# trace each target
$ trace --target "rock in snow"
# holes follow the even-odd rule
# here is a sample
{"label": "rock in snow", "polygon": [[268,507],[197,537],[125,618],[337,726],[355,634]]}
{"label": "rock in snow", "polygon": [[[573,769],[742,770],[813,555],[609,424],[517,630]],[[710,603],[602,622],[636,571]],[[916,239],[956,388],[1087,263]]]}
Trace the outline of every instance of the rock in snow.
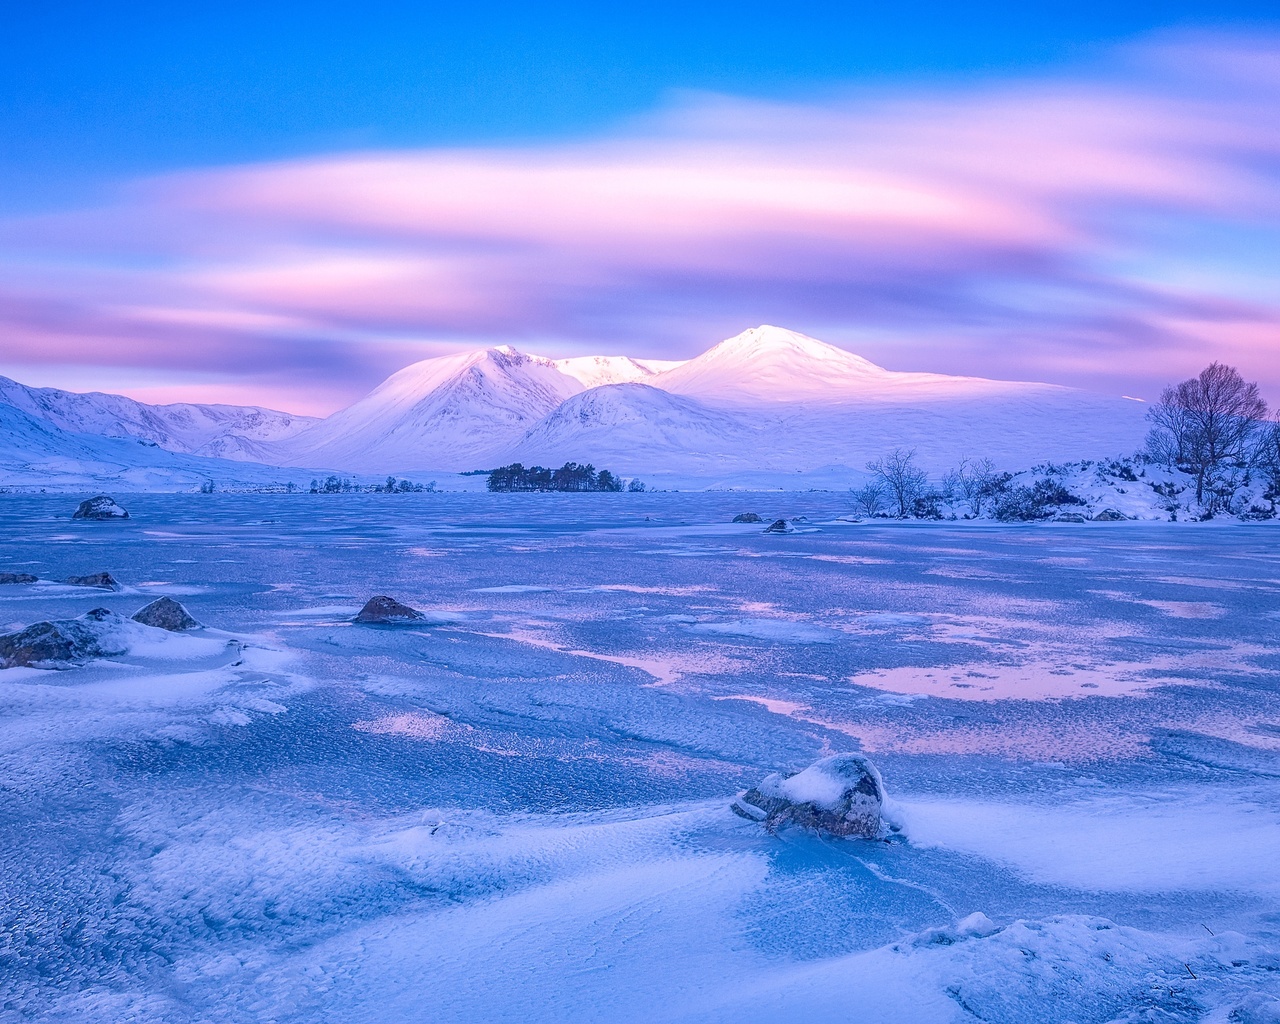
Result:
{"label": "rock in snow", "polygon": [[884,795],[883,783],[876,768],[866,759],[856,754],[841,754],[824,758],[798,773],[789,775],[773,774],[735,800],[731,808],[740,816],[762,822],[771,829],[790,821],[805,827],[822,831],[838,836],[874,837],[879,833]]}
{"label": "rock in snow", "polygon": [[735,516],[732,521],[734,523],[760,523],[762,520],[760,516],[752,512],[745,512]]}
{"label": "rock in snow", "polygon": [[1087,521],[1085,517],[1079,513],[1063,512],[1054,517],[1053,521],[1061,523],[1084,523]]}
{"label": "rock in snow", "polygon": [[771,525],[765,528],[764,533],[783,534],[795,532],[795,528],[786,519],[779,519],[774,521]]}
{"label": "rock in snow", "polygon": [[83,663],[94,658],[123,654],[127,649],[120,627],[126,620],[107,609],[97,608],[76,619],[38,622],[20,631],[0,636],[0,668],[23,666],[42,667],[62,667]]}
{"label": "rock in snow", "polygon": [[355,618],[356,623],[377,624],[396,624],[422,620],[424,617],[422,613],[387,596],[375,596],[368,601]]}
{"label": "rock in snow", "polygon": [[1110,508],[1107,508],[1092,517],[1093,521],[1102,522],[1108,522],[1127,521],[1128,517],[1117,510]]}
{"label": "rock in snow", "polygon": [[132,619],[141,624],[174,632],[179,632],[195,628],[199,628],[201,624],[190,615],[182,604],[168,597],[162,597],[145,606],[133,615]]}
{"label": "rock in snow", "polygon": [[37,582],[38,578],[32,574],[22,573],[0,572],[0,585],[25,584],[29,584]]}
{"label": "rock in snow", "polygon": [[77,519],[103,521],[129,518],[129,513],[109,496],[105,495],[99,495],[81,502],[72,518]]}
{"label": "rock in snow", "polygon": [[108,573],[104,571],[83,576],[72,576],[67,578],[65,582],[70,585],[96,588],[118,592],[124,588]]}

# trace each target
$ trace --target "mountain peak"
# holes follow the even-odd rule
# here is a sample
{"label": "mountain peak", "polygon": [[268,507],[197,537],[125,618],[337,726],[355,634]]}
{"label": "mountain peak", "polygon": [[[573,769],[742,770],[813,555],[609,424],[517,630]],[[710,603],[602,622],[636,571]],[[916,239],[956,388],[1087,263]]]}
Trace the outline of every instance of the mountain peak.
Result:
{"label": "mountain peak", "polygon": [[829,395],[885,378],[890,373],[873,363],[845,350],[797,332],[771,325],[763,325],[747,330],[718,344],[700,356],[654,379],[655,385],[674,392],[724,399],[739,397],[762,401],[803,400],[811,396]]}
{"label": "mountain peak", "polygon": [[718,352],[725,356],[731,355],[737,358],[758,359],[798,358],[820,364],[830,364],[842,373],[853,371],[865,373],[880,374],[887,372],[881,367],[848,351],[798,332],[772,325],[765,324],[749,329],[714,346],[706,355]]}

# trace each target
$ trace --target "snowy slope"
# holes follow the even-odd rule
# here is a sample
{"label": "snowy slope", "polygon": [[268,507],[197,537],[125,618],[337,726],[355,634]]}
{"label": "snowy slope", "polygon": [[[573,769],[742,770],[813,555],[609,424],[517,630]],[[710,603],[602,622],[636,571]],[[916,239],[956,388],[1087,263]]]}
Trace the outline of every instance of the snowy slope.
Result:
{"label": "snowy slope", "polygon": [[778,326],[761,325],[722,342],[701,355],[653,378],[647,382],[672,393],[687,395],[708,403],[752,406],[787,403],[858,404],[870,403],[928,405],[940,402],[1053,394],[1079,396],[1084,392],[1047,384],[1000,381],[981,378],[888,370],[845,350]]}
{"label": "snowy slope", "polygon": [[746,418],[711,409],[694,400],[639,383],[605,385],[583,392],[562,404],[530,430],[512,451],[512,460],[529,464],[560,465],[567,461],[585,461],[629,475],[653,472],[657,468],[676,467],[685,473],[721,474],[727,466],[742,466],[757,439],[758,431]]}
{"label": "snowy slope", "polygon": [[1141,445],[1146,429],[1144,404],[1059,386],[886,370],[849,352],[782,328],[761,326],[727,340],[698,357],[647,379],[641,392],[604,387],[580,396],[530,430],[515,452],[524,461],[591,460],[621,472],[679,479],[692,476],[745,475],[758,482],[761,475],[793,479],[796,473],[820,475],[827,483],[859,480],[867,462],[895,448],[914,448],[923,468],[938,475],[965,457],[989,457],[1001,468],[1019,468],[1035,462],[1129,453]]}
{"label": "snowy slope", "polygon": [[271,466],[175,453],[143,440],[68,432],[12,406],[0,402],[0,487],[67,489],[112,486],[128,490],[190,490],[211,479],[220,488],[282,484],[291,481],[301,486],[307,483],[306,472],[284,470]]}
{"label": "snowy slope", "polygon": [[122,396],[95,392],[82,394],[51,388],[33,388],[0,376],[0,402],[72,433],[147,440],[171,451],[234,459],[260,460],[260,443],[283,440],[318,421],[314,418],[255,407],[196,404],[149,405]]}
{"label": "snowy slope", "polygon": [[396,373],[365,398],[272,449],[283,465],[323,465],[350,471],[398,471],[484,468],[501,461],[528,428],[584,387],[578,380],[561,372],[550,359],[522,354],[507,346],[430,359],[416,363]]}

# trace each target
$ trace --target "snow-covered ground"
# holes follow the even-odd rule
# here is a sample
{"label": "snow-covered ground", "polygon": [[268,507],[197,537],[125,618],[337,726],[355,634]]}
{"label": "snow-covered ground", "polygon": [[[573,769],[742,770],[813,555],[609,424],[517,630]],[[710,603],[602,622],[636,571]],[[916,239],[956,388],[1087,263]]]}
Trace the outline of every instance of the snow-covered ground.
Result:
{"label": "snow-covered ground", "polygon": [[[0,1020],[165,1022],[914,1021],[1275,1021],[1280,1019],[1280,656],[1280,559],[1270,524],[847,522],[847,493],[546,495],[132,495],[128,522],[72,523],[66,496],[0,495],[0,571],[34,573],[43,583],[0,586],[0,630],[106,607],[127,614],[161,594],[181,600],[208,629],[75,669],[0,671]],[[829,753],[861,750],[879,766],[900,831],[880,840],[834,840],[786,827],[774,835],[729,811],[735,794],[776,770],[796,770]],[[350,624],[365,599],[383,592],[426,611],[422,623],[393,629]],[[116,594],[47,582],[107,569],[126,586]],[[791,535],[728,522],[740,511],[806,521]]]}

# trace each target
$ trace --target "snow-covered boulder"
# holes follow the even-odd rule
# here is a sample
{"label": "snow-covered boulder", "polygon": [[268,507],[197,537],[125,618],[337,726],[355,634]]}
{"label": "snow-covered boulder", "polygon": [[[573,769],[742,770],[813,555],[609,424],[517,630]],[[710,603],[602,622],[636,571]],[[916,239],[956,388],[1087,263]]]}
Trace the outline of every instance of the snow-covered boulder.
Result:
{"label": "snow-covered boulder", "polygon": [[0,585],[30,584],[38,581],[37,577],[31,574],[23,573],[0,572]]}
{"label": "snow-covered boulder", "polygon": [[173,632],[179,632],[200,627],[201,624],[190,615],[182,604],[168,597],[161,597],[142,608],[132,616],[133,621],[149,626]]}
{"label": "snow-covered boulder", "polygon": [[129,513],[109,496],[105,495],[99,495],[81,502],[72,518],[77,519],[100,521],[116,520],[129,518]]}
{"label": "snow-covered boulder", "polygon": [[67,578],[65,582],[70,585],[88,587],[118,592],[123,589],[122,585],[112,577],[109,572],[104,571],[83,576],[72,576]]}
{"label": "snow-covered boulder", "polygon": [[1113,508],[1108,508],[1101,511],[1092,517],[1092,520],[1096,522],[1110,522],[1127,521],[1129,517]]}
{"label": "snow-covered boulder", "polygon": [[735,800],[731,808],[740,816],[762,822],[771,829],[789,822],[838,836],[875,837],[880,831],[882,809],[885,797],[883,784],[879,772],[869,760],[857,754],[839,754],[822,759],[800,772],[791,775],[773,774]]}
{"label": "snow-covered boulder", "polygon": [[796,532],[794,527],[791,523],[784,519],[778,519],[765,528],[764,533],[769,534],[787,534]]}
{"label": "snow-covered boulder", "polygon": [[758,514],[751,512],[744,512],[735,516],[732,521],[734,523],[759,523],[763,521]]}
{"label": "snow-covered boulder", "polygon": [[1084,523],[1088,520],[1081,513],[1063,512],[1055,516],[1052,521],[1062,523]]}
{"label": "snow-covered boulder", "polygon": [[366,624],[400,624],[422,620],[424,617],[422,613],[387,596],[375,596],[369,600],[357,615],[354,622]]}
{"label": "snow-covered boulder", "polygon": [[37,622],[20,631],[0,636],[0,668],[23,666],[60,668],[83,663],[95,658],[116,656],[125,653],[128,647],[123,627],[126,622],[120,615],[99,607],[75,619]]}

